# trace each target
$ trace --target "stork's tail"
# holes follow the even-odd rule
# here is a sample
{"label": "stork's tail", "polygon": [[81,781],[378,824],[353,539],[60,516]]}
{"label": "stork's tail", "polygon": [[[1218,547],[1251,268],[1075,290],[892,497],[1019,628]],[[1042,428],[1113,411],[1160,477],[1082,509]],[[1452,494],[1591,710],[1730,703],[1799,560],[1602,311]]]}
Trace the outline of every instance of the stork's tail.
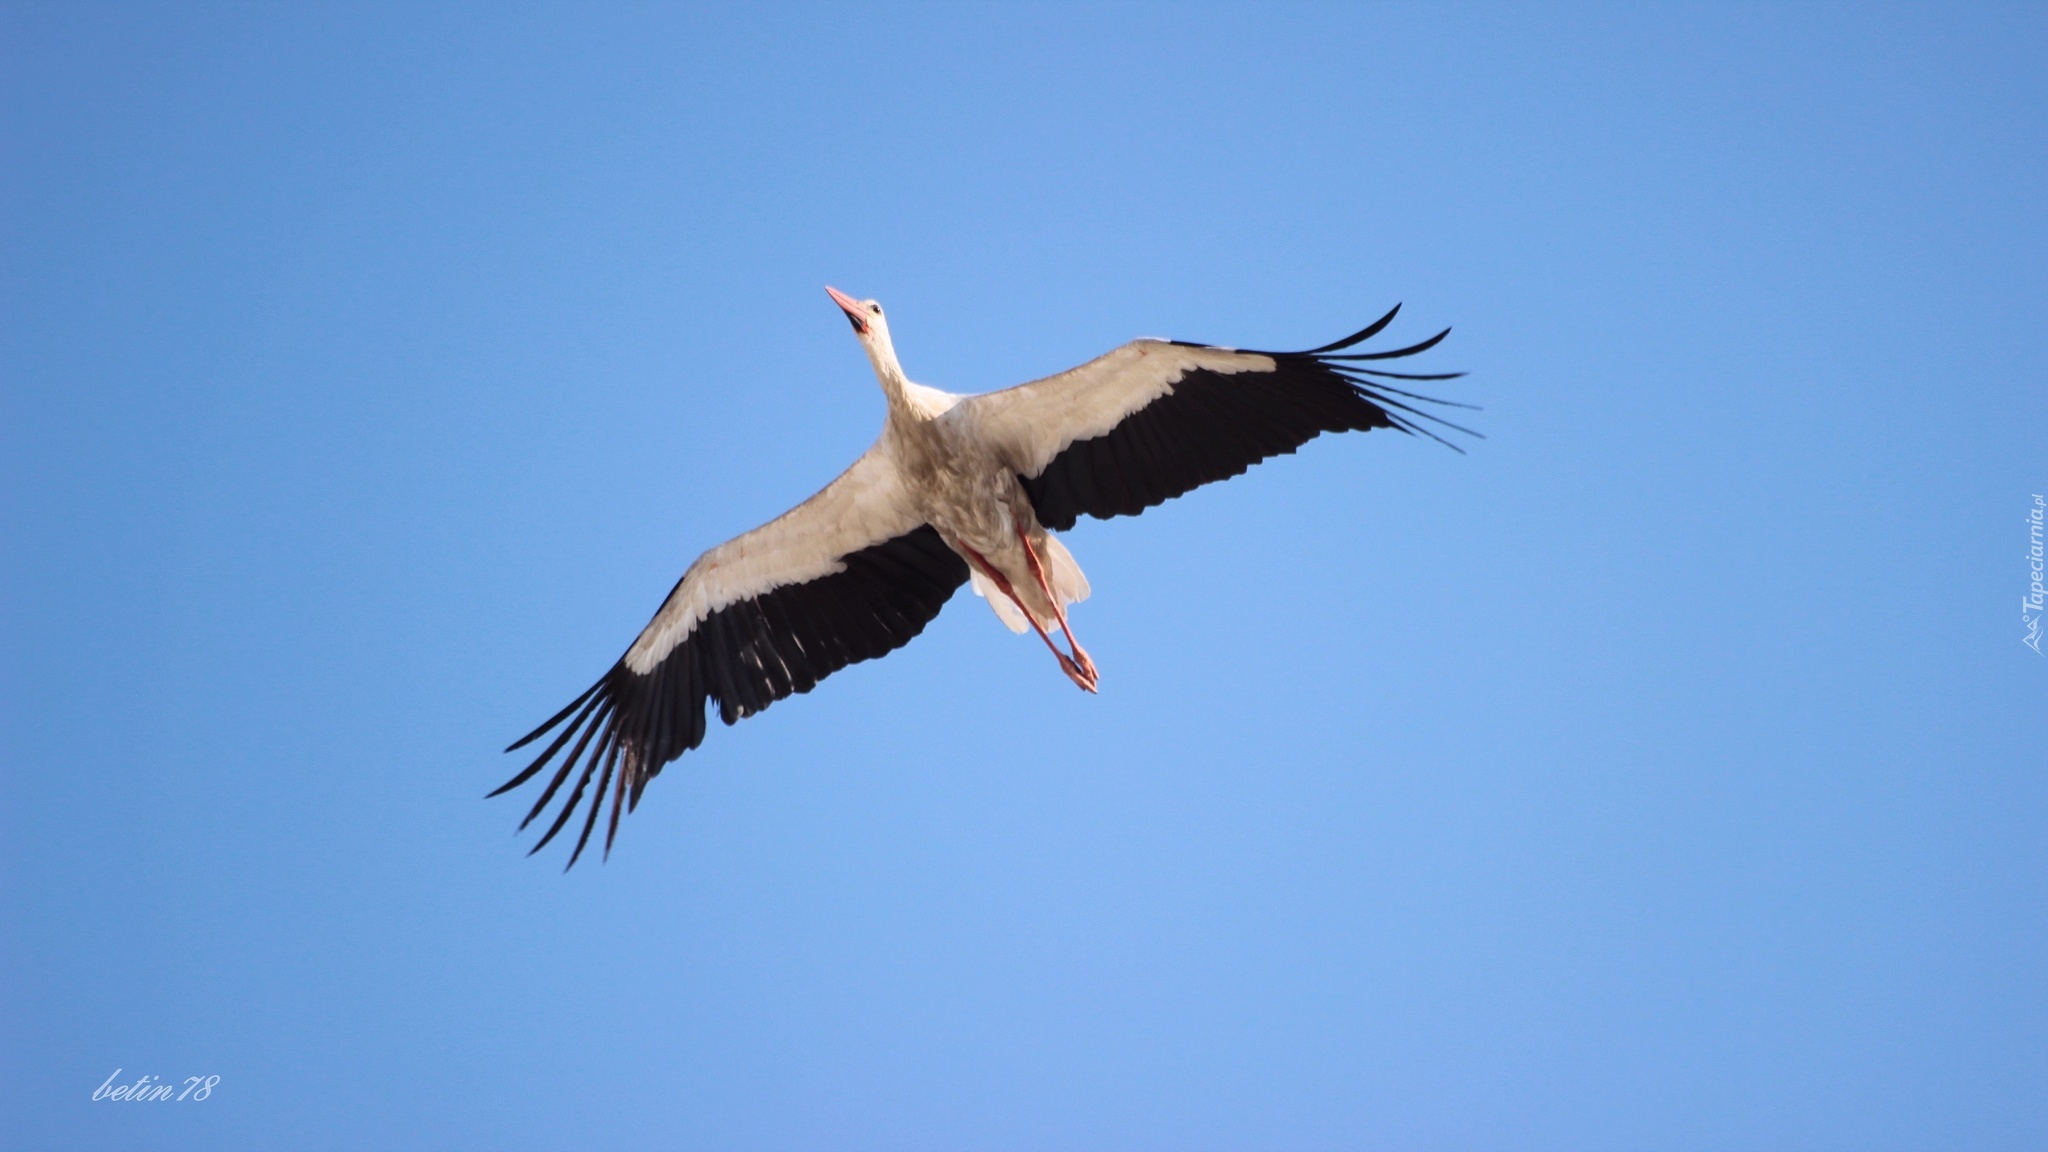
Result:
{"label": "stork's tail", "polygon": [[1029,623],[1022,610],[1005,594],[1000,591],[983,573],[979,566],[974,566],[971,571],[970,581],[973,594],[984,598],[1002,623],[1012,632],[1021,634],[1028,629]]}
{"label": "stork's tail", "polygon": [[[1071,554],[1049,530],[1040,553],[1047,569],[1046,576],[1062,607],[1087,599],[1091,591],[1088,580]],[[984,598],[1004,625],[1014,633],[1020,634],[1030,629],[1031,623],[1015,602],[984,575],[977,566],[971,571],[971,587],[975,594]],[[1048,630],[1060,627],[1057,618],[1038,621],[1040,627]]]}
{"label": "stork's tail", "polygon": [[1044,559],[1047,566],[1047,577],[1062,606],[1086,600],[1091,592],[1090,584],[1074,558],[1054,534],[1049,531],[1045,533]]}

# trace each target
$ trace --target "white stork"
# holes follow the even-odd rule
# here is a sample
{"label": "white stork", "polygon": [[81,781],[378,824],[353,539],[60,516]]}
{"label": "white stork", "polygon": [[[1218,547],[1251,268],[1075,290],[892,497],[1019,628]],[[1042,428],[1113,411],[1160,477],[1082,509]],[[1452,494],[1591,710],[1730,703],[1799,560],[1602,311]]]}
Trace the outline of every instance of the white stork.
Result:
{"label": "white stork", "polygon": [[[633,810],[649,778],[705,738],[707,700],[728,726],[852,663],[885,655],[916,637],[962,583],[970,582],[1012,632],[1035,631],[1076,686],[1096,692],[1098,669],[1074,638],[1065,607],[1090,595],[1088,581],[1051,529],[1067,530],[1083,513],[1100,518],[1133,514],[1330,432],[1392,428],[1445,442],[1417,420],[1478,435],[1413,407],[1411,401],[1448,404],[1383,382],[1451,380],[1462,373],[1405,374],[1360,365],[1423,353],[1449,333],[1388,351],[1343,353],[1383,331],[1400,307],[1345,339],[1305,352],[1275,354],[1156,339],[1137,339],[1070,371],[994,393],[965,397],[911,382],[897,360],[882,306],[826,288],[859,337],[887,401],[887,419],[875,444],[823,490],[774,521],[705,552],[692,564],[624,655],[599,681],[507,752],[561,729],[534,761],[490,796],[521,786],[569,748],[520,828],[539,817],[573,773],[576,785],[534,852],[559,834],[597,780],[570,867],[588,842],[609,788],[608,856],[622,809]],[[1056,628],[1068,643],[1064,652],[1048,634]]]}

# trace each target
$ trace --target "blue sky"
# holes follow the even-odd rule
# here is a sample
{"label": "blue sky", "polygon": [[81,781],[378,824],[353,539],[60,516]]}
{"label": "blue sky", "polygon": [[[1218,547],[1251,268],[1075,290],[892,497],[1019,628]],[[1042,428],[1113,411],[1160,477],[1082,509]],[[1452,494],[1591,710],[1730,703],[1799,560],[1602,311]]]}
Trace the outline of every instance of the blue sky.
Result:
{"label": "blue sky", "polygon": [[[12,5],[0,9],[0,709],[8,1148],[968,1148],[2025,1149],[2048,1140],[2048,876],[2042,658],[2021,646],[2027,506],[2048,484],[2042,434],[2048,21],[2039,7],[894,7]],[[1465,456],[1387,432],[1331,439],[1128,521],[1086,522],[1066,537],[1096,588],[1074,620],[1105,676],[1090,698],[964,592],[915,644],[710,738],[653,784],[608,863],[570,872],[511,833],[526,803],[480,798],[518,766],[496,752],[608,667],[695,554],[808,496],[870,442],[883,404],[824,283],[883,299],[912,377],[967,392],[1064,369],[1139,334],[1271,348],[1320,345],[1405,301],[1398,337],[1457,327],[1437,353],[1488,438]],[[206,1103],[110,1104],[88,1096],[113,1072],[223,1078]]]}

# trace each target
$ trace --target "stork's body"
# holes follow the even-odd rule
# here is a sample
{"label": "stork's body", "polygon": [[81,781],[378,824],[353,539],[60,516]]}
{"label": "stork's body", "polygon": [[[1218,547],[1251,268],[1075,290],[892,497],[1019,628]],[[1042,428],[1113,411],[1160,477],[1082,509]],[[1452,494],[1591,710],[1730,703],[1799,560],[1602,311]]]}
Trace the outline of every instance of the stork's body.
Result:
{"label": "stork's body", "polygon": [[[1001,620],[1016,632],[1028,625],[1047,643],[1067,675],[1086,691],[1097,691],[1098,675],[1091,659],[1076,641],[1066,619],[1065,606],[1086,598],[1090,588],[1069,552],[1038,520],[1013,465],[999,446],[947,416],[960,398],[925,388],[917,403],[904,398],[904,389],[890,387],[884,374],[885,392],[890,393],[890,411],[878,451],[898,472],[912,507],[969,566],[977,592],[987,598]],[[1053,627],[1062,630],[1073,654],[1063,653],[1049,638]]]}
{"label": "stork's body", "polygon": [[[961,583],[970,582],[1012,631],[1035,630],[1074,684],[1096,692],[1098,669],[1072,635],[1066,608],[1090,594],[1086,576],[1050,529],[1070,527],[1079,515],[1125,516],[1294,448],[1323,432],[1391,427],[1432,436],[1415,419],[1436,420],[1405,401],[1426,400],[1380,381],[1447,379],[1458,374],[1412,375],[1345,363],[1406,357],[1433,347],[1444,335],[1388,352],[1337,354],[1383,330],[1399,309],[1346,340],[1304,353],[1264,353],[1160,340],[1138,340],[1066,373],[995,393],[964,397],[913,383],[902,373],[880,305],[827,289],[854,327],[885,394],[888,415],[877,442],[832,484],[784,516],[701,555],[610,673],[513,749],[561,728],[537,760],[497,791],[516,788],[569,748],[526,821],[539,816],[581,762],[577,784],[537,849],[563,828],[595,775],[598,783],[571,865],[587,842],[609,787],[613,801],[607,852],[621,816],[660,767],[703,740],[706,703],[716,700],[728,725],[854,662],[885,654],[917,635]],[[1057,628],[1070,651],[1051,640]]]}

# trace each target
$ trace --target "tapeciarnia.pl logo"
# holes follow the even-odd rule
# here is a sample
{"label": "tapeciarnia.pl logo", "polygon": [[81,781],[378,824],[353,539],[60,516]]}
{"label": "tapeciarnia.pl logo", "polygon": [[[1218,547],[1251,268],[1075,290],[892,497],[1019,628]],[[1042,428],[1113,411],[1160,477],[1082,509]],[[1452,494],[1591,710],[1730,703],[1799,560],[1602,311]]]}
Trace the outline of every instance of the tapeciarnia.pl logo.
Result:
{"label": "tapeciarnia.pl logo", "polygon": [[2030,592],[2023,599],[2022,622],[2026,632],[2021,641],[2038,654],[2042,654],[2042,616],[2044,609],[2044,497],[2040,494],[2033,494],[2033,504],[2028,513],[2030,544],[2028,555],[2031,572]]}

